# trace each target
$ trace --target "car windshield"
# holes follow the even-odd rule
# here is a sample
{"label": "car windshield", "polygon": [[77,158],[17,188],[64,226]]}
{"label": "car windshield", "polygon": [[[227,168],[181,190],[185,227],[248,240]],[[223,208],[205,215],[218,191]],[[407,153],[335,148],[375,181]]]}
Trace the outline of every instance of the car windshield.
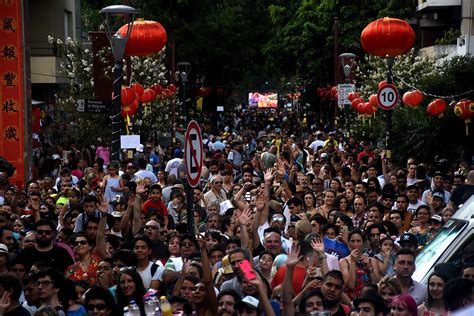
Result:
{"label": "car windshield", "polygon": [[416,281],[421,281],[426,274],[427,274],[443,253],[450,245],[458,234],[466,227],[468,223],[462,220],[450,220],[444,225],[436,236],[421,252],[416,258],[416,269],[412,277]]}

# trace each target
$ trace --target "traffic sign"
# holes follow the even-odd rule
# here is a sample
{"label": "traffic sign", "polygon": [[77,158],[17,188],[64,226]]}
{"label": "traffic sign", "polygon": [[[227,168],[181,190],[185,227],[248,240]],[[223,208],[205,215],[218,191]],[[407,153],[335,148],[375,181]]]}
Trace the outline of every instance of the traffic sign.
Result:
{"label": "traffic sign", "polygon": [[355,84],[338,84],[337,88],[338,92],[338,103],[339,107],[344,107],[344,105],[351,105],[351,101],[348,98],[348,94],[351,92],[355,91]]}
{"label": "traffic sign", "polygon": [[399,94],[397,89],[394,85],[390,84],[386,84],[380,88],[379,89],[377,93],[377,102],[381,109],[386,110],[391,110],[395,108],[399,101]]}
{"label": "traffic sign", "polygon": [[100,100],[84,99],[80,99],[76,101],[75,106],[76,110],[81,113],[85,112],[100,113],[107,113],[112,111],[112,101],[110,100]]}
{"label": "traffic sign", "polygon": [[199,125],[196,121],[192,120],[188,125],[185,136],[185,143],[184,154],[186,175],[188,182],[190,186],[195,187],[199,184],[203,162],[203,144],[201,132]]}

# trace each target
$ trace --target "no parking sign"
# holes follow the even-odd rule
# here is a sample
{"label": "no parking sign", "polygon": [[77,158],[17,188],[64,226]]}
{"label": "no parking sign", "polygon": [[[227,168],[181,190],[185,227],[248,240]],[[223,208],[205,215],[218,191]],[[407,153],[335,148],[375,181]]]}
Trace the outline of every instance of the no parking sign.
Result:
{"label": "no parking sign", "polygon": [[199,184],[203,162],[203,145],[201,131],[199,126],[196,121],[192,120],[188,125],[185,136],[185,146],[184,155],[186,175],[188,182],[190,186],[195,187]]}

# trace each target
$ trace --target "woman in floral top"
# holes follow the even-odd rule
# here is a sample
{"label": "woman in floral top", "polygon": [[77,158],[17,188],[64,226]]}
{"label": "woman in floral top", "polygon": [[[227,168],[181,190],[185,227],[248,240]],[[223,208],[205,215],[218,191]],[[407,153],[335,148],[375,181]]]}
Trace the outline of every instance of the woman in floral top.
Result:
{"label": "woman in floral top", "polygon": [[97,268],[102,258],[106,258],[106,248],[105,233],[108,208],[108,204],[106,200],[103,200],[100,205],[96,202],[96,207],[98,206],[101,214],[96,239],[95,249],[89,239],[88,239],[86,234],[82,232],[77,233],[73,238],[74,253],[76,254],[77,258],[76,263],[70,266],[66,270],[66,277],[73,280],[86,280],[91,285],[97,284]]}
{"label": "woman in floral top", "polygon": [[99,262],[100,264],[101,258],[97,255],[92,252],[92,246],[88,239],[84,233],[79,233],[75,235],[73,243],[75,253],[77,257],[77,261],[66,269],[66,277],[70,279],[75,281],[84,280],[88,281],[92,285],[97,284],[97,269]]}

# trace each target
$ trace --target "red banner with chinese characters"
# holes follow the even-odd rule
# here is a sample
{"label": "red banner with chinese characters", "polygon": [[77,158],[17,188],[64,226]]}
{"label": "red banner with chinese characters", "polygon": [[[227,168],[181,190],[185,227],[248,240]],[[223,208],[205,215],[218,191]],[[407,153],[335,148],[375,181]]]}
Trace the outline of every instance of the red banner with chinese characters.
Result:
{"label": "red banner with chinese characters", "polygon": [[10,179],[10,183],[20,185],[24,182],[24,164],[25,128],[24,124],[25,118],[25,104],[23,76],[24,64],[24,56],[22,34],[23,21],[22,20],[22,7],[21,0],[0,0],[0,98],[2,113],[0,119],[0,156],[2,156],[16,167],[15,175]]}

